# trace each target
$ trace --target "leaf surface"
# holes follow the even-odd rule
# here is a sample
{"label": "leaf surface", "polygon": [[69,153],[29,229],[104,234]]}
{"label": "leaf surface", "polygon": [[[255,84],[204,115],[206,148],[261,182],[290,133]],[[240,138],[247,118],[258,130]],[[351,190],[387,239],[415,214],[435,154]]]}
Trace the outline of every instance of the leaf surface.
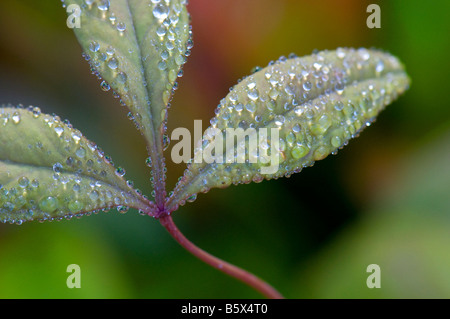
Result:
{"label": "leaf surface", "polygon": [[[80,9],[80,28],[73,29],[85,53],[85,58],[89,61],[93,72],[104,79],[101,85],[104,90],[112,89],[120,98],[122,104],[126,104],[131,111],[129,115],[146,139],[153,166],[154,179],[157,183],[164,178],[162,156],[166,141],[165,135],[168,106],[178,77],[182,75],[182,68],[192,46],[191,32],[189,24],[189,17],[186,6],[187,0],[162,0],[158,1],[142,0],[65,0],[64,4],[68,9],[72,5],[78,5]],[[158,189],[156,193],[164,195],[162,189]]]}
{"label": "leaf surface", "polygon": [[337,151],[348,143],[350,139],[356,137],[363,128],[370,125],[382,109],[389,104],[409,87],[409,79],[398,59],[390,54],[375,50],[339,48],[335,51],[323,51],[301,58],[297,57],[283,58],[275,62],[240,81],[220,103],[211,122],[211,126],[206,130],[200,143],[196,148],[192,160],[168,201],[169,210],[173,211],[187,200],[194,200],[199,192],[206,192],[212,188],[254,182],[291,175]]}
{"label": "leaf surface", "polygon": [[129,186],[122,176],[124,172],[121,168],[115,168],[108,157],[92,142],[86,139],[80,132],[64,122],[58,117],[41,113],[39,108],[26,108],[2,107],[0,113],[0,221],[20,224],[24,221],[37,220],[48,220],[68,218],[103,209],[118,207],[123,209],[133,207],[147,212],[153,204]]}

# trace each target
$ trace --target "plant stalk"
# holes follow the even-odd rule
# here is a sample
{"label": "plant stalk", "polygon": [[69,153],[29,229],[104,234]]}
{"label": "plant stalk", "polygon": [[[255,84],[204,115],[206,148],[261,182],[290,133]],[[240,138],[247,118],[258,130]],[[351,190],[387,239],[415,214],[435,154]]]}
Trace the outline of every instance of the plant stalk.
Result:
{"label": "plant stalk", "polygon": [[171,215],[165,214],[159,218],[161,223],[178,243],[192,254],[204,262],[224,273],[243,282],[268,298],[275,299],[283,299],[284,297],[275,289],[263,280],[248,272],[242,269],[220,259],[212,255],[201,249],[188,240],[179,230],[174,223]]}
{"label": "plant stalk", "polygon": [[162,146],[158,147],[158,146],[153,145],[153,146],[149,143],[147,143],[147,150],[152,163],[152,168],[151,166],[153,180],[152,183],[153,188],[155,191],[155,204],[159,210],[151,213],[151,216],[158,218],[159,211],[163,211],[164,209],[166,193],[165,186],[164,164],[164,160],[159,159],[164,156],[159,157],[158,154],[163,154]]}

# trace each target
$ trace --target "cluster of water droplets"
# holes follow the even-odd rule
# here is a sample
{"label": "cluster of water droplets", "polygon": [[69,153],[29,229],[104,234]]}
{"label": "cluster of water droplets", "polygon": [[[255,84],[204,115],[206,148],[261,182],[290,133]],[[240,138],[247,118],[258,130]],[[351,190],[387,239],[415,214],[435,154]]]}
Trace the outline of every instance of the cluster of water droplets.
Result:
{"label": "cluster of water droplets", "polygon": [[[276,128],[279,134],[279,139],[276,146],[271,146],[270,133],[267,140],[260,142],[259,149],[278,153],[279,168],[275,174],[261,174],[261,167],[271,165],[262,163],[238,162],[231,163],[190,164],[174,193],[174,202],[178,201],[182,204],[196,192],[206,192],[212,187],[225,187],[232,184],[259,182],[265,179],[288,177],[330,154],[334,154],[374,120],[378,113],[408,87],[409,80],[399,61],[391,55],[376,50],[339,48],[335,51],[314,52],[311,56],[300,58],[293,55],[272,62],[265,68],[241,80],[220,103],[215,112],[216,116],[211,121],[211,128],[219,129],[225,137],[225,128]],[[213,139],[206,129],[201,147],[197,148],[196,152],[202,151]]]}
{"label": "cluster of water droplets", "polygon": [[14,143],[3,143],[0,152],[0,222],[21,223],[28,220],[58,220],[81,216],[115,207],[121,212],[125,212],[128,205],[139,206],[140,193],[132,188],[132,182],[127,183],[122,179],[126,172],[121,167],[115,167],[111,159],[96,145],[88,140],[67,121],[62,121],[58,116],[43,114],[38,107],[16,108],[9,105],[0,109],[0,134],[4,141],[8,138],[14,139]]}
{"label": "cluster of water droplets", "polygon": [[[153,15],[157,22],[154,28],[151,29],[149,36],[151,47],[143,57],[144,64],[148,61],[156,58],[155,64],[161,75],[161,79],[163,86],[161,94],[161,101],[163,108],[160,114],[160,118],[163,135],[163,146],[165,150],[168,147],[169,139],[165,133],[167,129],[166,124],[167,120],[168,110],[172,96],[178,87],[177,79],[183,76],[183,67],[191,53],[193,47],[192,30],[189,24],[189,15],[186,10],[187,0],[176,1],[162,0],[151,0],[149,6]],[[159,97],[153,100],[159,101]],[[151,78],[150,74],[147,78]]]}
{"label": "cluster of water droplets", "polygon": [[[186,8],[187,0],[148,0],[129,5],[130,15],[136,15],[138,10],[140,15],[144,12],[149,24],[146,28],[146,33],[142,35],[134,29],[133,19],[128,16],[124,18],[120,17],[125,9],[117,5],[120,10],[115,13],[113,3],[108,0],[85,0],[81,7],[82,17],[86,20],[104,21],[105,36],[92,39],[85,48],[84,56],[91,66],[91,70],[101,81],[100,86],[103,91],[113,90],[114,96],[120,99],[120,103],[129,107],[131,111],[128,115],[129,119],[133,121],[138,129],[145,131],[149,121],[153,121],[154,127],[154,132],[166,132],[167,109],[170,105],[170,99],[178,86],[176,79],[184,74],[182,68],[193,46],[192,31],[189,25],[189,18]],[[85,22],[85,31],[80,28],[77,32],[89,32],[88,22]],[[112,33],[107,29],[113,29]]]}
{"label": "cluster of water droplets", "polygon": [[[103,91],[113,91],[113,95],[120,100],[121,105],[128,106],[130,111],[127,116],[146,138],[149,145],[158,145],[149,151],[158,162],[153,166],[151,180],[154,188],[164,183],[165,175],[164,162],[160,160],[159,144],[164,151],[168,146],[170,141],[166,132],[168,111],[173,93],[178,87],[177,79],[183,75],[183,66],[193,47],[192,32],[189,22],[189,15],[186,8],[187,0],[147,0],[123,3],[104,0],[85,0],[81,6],[81,16],[84,27],[74,30],[82,42],[85,51],[83,55],[90,64],[92,73],[100,79],[100,86]],[[91,32],[98,29],[99,24],[104,32]]]}

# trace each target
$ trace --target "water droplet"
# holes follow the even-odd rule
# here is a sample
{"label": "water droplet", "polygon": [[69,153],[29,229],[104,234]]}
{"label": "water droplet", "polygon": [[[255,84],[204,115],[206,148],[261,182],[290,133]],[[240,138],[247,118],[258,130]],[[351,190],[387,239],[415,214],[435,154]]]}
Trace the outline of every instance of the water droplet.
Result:
{"label": "water droplet", "polygon": [[259,94],[257,90],[255,89],[251,89],[248,93],[248,95],[247,93],[249,99],[253,101],[255,101],[259,98]]}
{"label": "water droplet", "polygon": [[256,83],[254,82],[250,82],[247,84],[247,88],[250,90],[252,90],[256,88]]}
{"label": "water droplet", "polygon": [[149,156],[146,160],[146,165],[151,168],[152,166],[152,161],[150,157]]}
{"label": "water droplet", "polygon": [[248,112],[253,113],[256,111],[256,104],[252,102],[251,102],[247,104],[246,103],[245,107]]}
{"label": "water droplet", "polygon": [[167,31],[167,29],[162,25],[161,25],[157,28],[156,32],[158,36],[163,37],[166,35]]}
{"label": "water droplet", "polygon": [[359,50],[358,48],[358,53],[361,58],[365,61],[366,61],[370,58],[370,54],[368,50],[364,48],[360,48]]}
{"label": "water droplet", "polygon": [[319,118],[318,123],[319,124],[325,128],[328,129],[329,126],[331,126],[331,120],[329,116],[325,114],[324,114]]}
{"label": "water droplet", "polygon": [[314,160],[317,161],[324,159],[327,155],[328,153],[327,148],[323,146],[319,146],[315,151],[314,154]]}
{"label": "water droplet", "polygon": [[99,193],[95,190],[94,190],[89,193],[89,197],[93,202],[94,200],[94,202],[98,200],[99,196]]}
{"label": "water droplet", "polygon": [[161,54],[161,56],[160,54],[161,59],[166,60],[170,57],[170,55],[168,51],[164,50]]}
{"label": "water droplet", "polygon": [[34,188],[38,188],[39,186],[39,181],[35,179],[34,178],[31,182],[31,186]]}
{"label": "water droplet", "polygon": [[185,56],[184,56],[180,54],[181,55],[177,55],[175,58],[175,63],[180,66],[184,64],[185,64],[186,60]]}
{"label": "water droplet", "polygon": [[111,56],[115,53],[115,49],[111,46],[109,46],[106,50],[106,54],[110,56]]}
{"label": "water droplet", "polygon": [[14,124],[19,124],[21,119],[19,112],[14,112],[11,118]]}
{"label": "water droplet", "polygon": [[160,21],[162,21],[166,19],[168,17],[169,13],[169,8],[166,6],[162,4],[157,4],[153,10],[153,13],[154,17]]}
{"label": "water droplet", "polygon": [[48,213],[52,213],[54,211],[58,208],[58,202],[56,198],[51,196],[47,196],[49,197],[45,197],[39,201],[39,208],[43,211]]}
{"label": "water droplet", "polygon": [[86,150],[82,147],[81,147],[77,149],[75,155],[76,153],[76,156],[80,158],[84,158],[86,154]]}
{"label": "water droplet", "polygon": [[367,110],[370,104],[370,100],[366,97],[364,98],[360,101],[360,106],[363,110]]}
{"label": "water droplet", "polygon": [[116,77],[118,83],[123,84],[127,81],[127,74],[123,72],[119,72],[117,75],[117,79]]}
{"label": "water droplet", "polygon": [[272,100],[276,100],[277,99],[279,95],[279,91],[277,89],[273,88],[269,91],[269,96]]}
{"label": "water droplet", "polygon": [[195,194],[191,195],[191,196],[187,198],[187,202],[194,202],[197,198],[197,194]]}
{"label": "water droplet", "polygon": [[188,41],[186,43],[186,47],[189,51],[190,50],[193,48],[194,44],[194,43],[192,39],[188,39]]}
{"label": "water droplet", "polygon": [[249,126],[250,125],[246,122],[248,121],[243,120],[239,122],[238,127],[244,130],[246,130]]}
{"label": "water droplet", "polygon": [[296,138],[294,133],[290,132],[286,137],[286,141],[291,147],[294,142],[295,142]]}
{"label": "water droplet", "polygon": [[307,81],[303,83],[303,89],[306,91],[310,91],[312,87],[312,86],[311,82]]}
{"label": "water droplet", "polygon": [[120,177],[123,177],[126,173],[125,169],[121,168],[123,167],[118,167],[116,170],[116,175]]}
{"label": "water droplet", "polygon": [[130,207],[124,206],[117,206],[117,211],[122,214],[124,214],[128,212],[129,208]]}
{"label": "water droplet", "polygon": [[126,26],[125,23],[121,22],[119,22],[116,27],[119,32],[124,32],[126,30]]}
{"label": "water droplet", "polygon": [[381,60],[377,62],[375,69],[377,73],[381,73],[384,69],[384,64],[382,60]]}
{"label": "water droplet", "polygon": [[302,145],[297,145],[291,150],[291,154],[294,159],[298,159],[302,158],[308,154],[309,150],[306,146]]}
{"label": "water droplet", "polygon": [[99,51],[100,47],[99,43],[96,41],[92,41],[89,45],[89,49],[90,51],[95,53],[95,52]]}
{"label": "water droplet", "polygon": [[342,59],[344,58],[346,54],[345,49],[341,48],[337,48],[336,53],[336,54],[338,58]]}
{"label": "water droplet", "polygon": [[64,127],[63,126],[58,124],[58,126],[57,124],[54,128],[54,130],[58,136],[58,137],[62,137],[60,136],[62,135],[64,131]]}
{"label": "water droplet", "polygon": [[298,107],[295,107],[294,111],[297,116],[301,116],[304,112],[304,109],[300,106],[296,106]]}
{"label": "water droplet", "polygon": [[109,18],[110,23],[113,25],[115,24],[117,19],[115,15],[114,14],[113,12]]}
{"label": "water droplet", "polygon": [[140,210],[138,212],[141,216],[145,216],[148,214],[144,211]]}
{"label": "water droplet", "polygon": [[76,131],[71,134],[72,138],[75,142],[77,145],[80,140],[82,136],[81,133],[82,132]]}
{"label": "water droplet", "polygon": [[163,137],[163,149],[164,151],[168,148],[170,143],[170,139],[168,135],[164,134]]}
{"label": "water droplet", "polygon": [[72,213],[76,213],[80,212],[83,208],[83,203],[81,201],[75,200],[73,201],[71,201],[68,205],[69,211]]}
{"label": "water droplet", "polygon": [[280,115],[276,115],[278,116],[275,116],[274,121],[275,125],[280,126],[282,126],[284,124],[285,120],[284,116]]}
{"label": "water droplet", "polygon": [[114,58],[111,58],[108,62],[108,67],[113,70],[117,69],[118,65],[118,61],[117,59],[113,57]]}
{"label": "water droplet", "polygon": [[343,102],[339,101],[337,101],[334,106],[335,110],[338,111],[342,111],[344,107],[344,106]]}
{"label": "water droplet", "polygon": [[63,168],[62,164],[61,164],[57,162],[58,163],[55,163],[52,167],[52,168],[55,173],[59,173],[61,172]]}
{"label": "water droplet", "polygon": [[33,116],[34,118],[38,118],[41,114],[41,109],[38,107],[34,107],[32,110]]}
{"label": "water droplet", "polygon": [[167,67],[167,63],[163,61],[162,61],[158,63],[158,69],[162,71],[164,71]]}
{"label": "water droplet", "polygon": [[23,176],[19,178],[18,183],[20,187],[25,188],[29,185],[29,179],[26,177]]}
{"label": "water droplet", "polygon": [[338,82],[337,84],[336,82],[335,88],[336,92],[340,95],[343,93],[344,89],[344,83],[340,82]]}
{"label": "water droplet", "polygon": [[104,11],[110,10],[109,9],[110,5],[110,1],[108,0],[100,0],[98,4],[97,5],[99,10]]}
{"label": "water droplet", "polygon": [[106,81],[102,81],[100,85],[102,90],[105,91],[105,92],[110,90],[110,86]]}
{"label": "water droplet", "polygon": [[338,136],[333,136],[331,139],[331,145],[336,148],[342,145],[342,141],[340,137]]}
{"label": "water droplet", "polygon": [[301,131],[301,127],[298,123],[294,125],[292,129],[293,132],[295,133],[299,133]]}
{"label": "water droplet", "polygon": [[210,124],[214,127],[217,125],[218,121],[219,120],[215,117],[214,117],[210,119]]}

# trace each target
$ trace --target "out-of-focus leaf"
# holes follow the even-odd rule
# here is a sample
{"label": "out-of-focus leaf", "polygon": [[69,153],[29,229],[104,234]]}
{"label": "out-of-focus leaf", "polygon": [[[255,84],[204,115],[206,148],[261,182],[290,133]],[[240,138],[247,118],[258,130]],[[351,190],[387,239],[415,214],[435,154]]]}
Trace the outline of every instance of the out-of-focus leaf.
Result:
{"label": "out-of-focus leaf", "polygon": [[[450,125],[437,130],[423,139],[419,148],[407,154],[397,163],[398,171],[391,177],[388,185],[378,192],[369,205],[369,209],[357,222],[341,232],[336,239],[315,256],[306,266],[299,275],[299,280],[294,280],[294,290],[301,293],[300,297],[315,298],[450,298],[450,255],[448,251],[450,220],[449,210],[450,174]],[[381,289],[369,289],[365,283],[370,273],[365,270],[369,264],[378,264],[381,270]]]}
{"label": "out-of-focus leaf", "polygon": [[[161,158],[164,147],[164,133],[166,129],[167,109],[178,77],[192,46],[191,33],[186,5],[187,0],[169,0],[153,1],[131,0],[89,0],[64,0],[64,6],[77,5],[80,9],[80,28],[73,29],[85,53],[85,58],[89,61],[93,72],[105,80],[101,84],[103,90],[111,89],[120,96],[121,102],[127,105],[131,111],[130,116],[146,139],[151,159],[153,163],[154,181],[164,178]],[[70,15],[74,13],[68,9]],[[158,194],[164,190],[158,190]]]}
{"label": "out-of-focus leaf", "polygon": [[[450,298],[450,276],[448,270],[450,266],[450,256],[448,252],[448,244],[450,240],[449,223],[441,218],[430,217],[425,210],[420,215],[407,210],[395,210],[373,211],[367,215],[355,225],[346,229],[331,243],[310,260],[307,265],[303,265],[302,270],[297,280],[292,280],[295,296],[302,298],[439,298]],[[368,272],[367,267],[372,264],[380,265],[380,278],[381,288],[367,288],[366,281],[373,271]]]}
{"label": "out-of-focus leaf", "polygon": [[[211,188],[281,177],[295,173],[343,147],[351,138],[356,137],[363,128],[370,125],[382,109],[408,88],[409,79],[398,59],[387,53],[361,48],[356,50],[339,48],[335,51],[322,51],[306,57],[299,58],[295,57],[283,58],[239,82],[221,102],[216,111],[216,115],[211,121],[211,126],[205,131],[200,145],[196,148],[193,159],[169,200],[168,205],[171,211],[188,199],[194,200],[198,192],[206,192]],[[235,142],[229,147],[225,141],[230,138],[229,128],[242,129]],[[205,159],[205,153],[212,154],[213,161]]]}
{"label": "out-of-focus leaf", "polygon": [[[130,284],[130,273],[124,266],[125,261],[111,246],[111,242],[108,236],[96,227],[90,227],[67,223],[67,225],[32,227],[19,231],[10,231],[0,242],[0,280],[2,284],[0,288],[0,298],[5,299],[17,298],[22,299],[65,299],[94,298],[98,299],[115,298],[136,298]],[[75,263],[80,266],[80,277],[81,289],[70,289],[65,283],[72,272],[67,272],[68,265]]]}
{"label": "out-of-focus leaf", "polygon": [[31,220],[47,220],[68,218],[101,209],[115,207],[131,207],[148,211],[151,203],[128,185],[123,178],[124,170],[113,166],[109,158],[94,143],[89,141],[77,130],[61,121],[59,117],[41,113],[39,108],[24,109],[4,106],[0,111],[0,221],[20,223]]}
{"label": "out-of-focus leaf", "polygon": [[408,155],[407,159],[396,164],[395,174],[392,174],[389,178],[389,184],[373,194],[372,203],[377,209],[395,209],[402,210],[407,209],[422,214],[438,214],[450,219],[450,198],[448,195],[450,191],[450,153],[450,122],[441,129],[434,130],[433,134],[429,134],[423,139],[419,150]]}

